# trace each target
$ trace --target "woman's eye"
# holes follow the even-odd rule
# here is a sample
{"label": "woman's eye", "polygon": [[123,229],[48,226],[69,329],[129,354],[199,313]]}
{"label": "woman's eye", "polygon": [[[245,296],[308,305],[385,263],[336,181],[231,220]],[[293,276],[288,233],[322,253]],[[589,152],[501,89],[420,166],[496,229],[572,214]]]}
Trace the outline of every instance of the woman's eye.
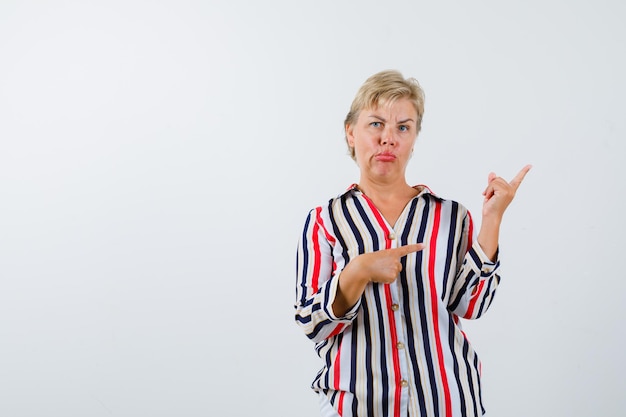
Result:
{"label": "woman's eye", "polygon": [[381,126],[381,122],[372,122],[371,121],[370,126],[375,127],[379,127]]}
{"label": "woman's eye", "polygon": [[401,132],[405,132],[409,130],[409,126],[404,125],[402,125],[398,127]]}

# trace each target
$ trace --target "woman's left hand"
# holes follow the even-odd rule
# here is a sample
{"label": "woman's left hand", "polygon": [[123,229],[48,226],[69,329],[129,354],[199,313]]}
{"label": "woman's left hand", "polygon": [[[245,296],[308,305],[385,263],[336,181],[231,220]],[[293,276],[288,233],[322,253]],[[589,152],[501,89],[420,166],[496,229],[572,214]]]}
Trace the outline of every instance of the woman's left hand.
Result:
{"label": "woman's left hand", "polygon": [[506,209],[514,198],[516,192],[523,180],[525,176],[531,168],[531,165],[526,165],[509,183],[504,178],[496,176],[496,174],[492,172],[489,174],[487,187],[483,193],[484,197],[483,209],[482,211],[483,219],[490,218],[501,220]]}

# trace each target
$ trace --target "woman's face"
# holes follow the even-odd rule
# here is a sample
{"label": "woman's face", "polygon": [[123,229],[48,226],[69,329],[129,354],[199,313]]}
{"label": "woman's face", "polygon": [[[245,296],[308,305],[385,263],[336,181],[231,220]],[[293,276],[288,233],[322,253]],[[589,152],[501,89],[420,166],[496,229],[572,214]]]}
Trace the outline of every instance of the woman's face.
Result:
{"label": "woman's face", "polygon": [[356,160],[362,174],[376,180],[395,179],[400,176],[404,179],[405,170],[412,153],[417,134],[416,126],[417,112],[412,103],[407,99],[398,99],[390,105],[384,103],[373,109],[362,109],[355,124],[346,126],[346,135],[349,145],[354,148]]}

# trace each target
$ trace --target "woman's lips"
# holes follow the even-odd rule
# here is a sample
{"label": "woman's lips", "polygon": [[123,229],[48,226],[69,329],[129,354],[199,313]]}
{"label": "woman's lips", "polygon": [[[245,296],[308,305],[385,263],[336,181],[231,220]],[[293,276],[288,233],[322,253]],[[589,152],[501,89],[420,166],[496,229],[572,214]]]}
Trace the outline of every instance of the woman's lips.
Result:
{"label": "woman's lips", "polygon": [[383,153],[376,155],[375,159],[378,161],[385,162],[391,162],[395,161],[396,157],[394,154],[390,153]]}

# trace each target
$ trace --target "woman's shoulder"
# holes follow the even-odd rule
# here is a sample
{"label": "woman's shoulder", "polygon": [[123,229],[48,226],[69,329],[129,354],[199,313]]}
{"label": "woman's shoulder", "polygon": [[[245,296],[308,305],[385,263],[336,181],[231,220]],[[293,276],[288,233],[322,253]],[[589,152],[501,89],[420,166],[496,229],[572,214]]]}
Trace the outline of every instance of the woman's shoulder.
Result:
{"label": "woman's shoulder", "polygon": [[321,216],[337,207],[338,205],[345,204],[347,200],[350,200],[355,197],[358,192],[359,192],[357,184],[353,184],[331,197],[324,200],[319,200],[319,203],[313,207],[309,211],[309,215]]}
{"label": "woman's shoulder", "polygon": [[339,203],[348,196],[352,195],[354,191],[358,190],[357,185],[353,184],[347,188],[343,190],[331,197],[326,199],[327,200],[320,199],[318,204],[312,207],[309,211],[309,213],[322,212],[327,210],[335,204]]}
{"label": "woman's shoulder", "polygon": [[463,204],[456,200],[440,195],[436,193],[429,187],[425,185],[421,184],[413,187],[419,191],[418,197],[422,197],[428,200],[433,204],[440,204],[447,207],[448,206],[457,208],[459,211],[464,213],[468,211],[468,210]]}

